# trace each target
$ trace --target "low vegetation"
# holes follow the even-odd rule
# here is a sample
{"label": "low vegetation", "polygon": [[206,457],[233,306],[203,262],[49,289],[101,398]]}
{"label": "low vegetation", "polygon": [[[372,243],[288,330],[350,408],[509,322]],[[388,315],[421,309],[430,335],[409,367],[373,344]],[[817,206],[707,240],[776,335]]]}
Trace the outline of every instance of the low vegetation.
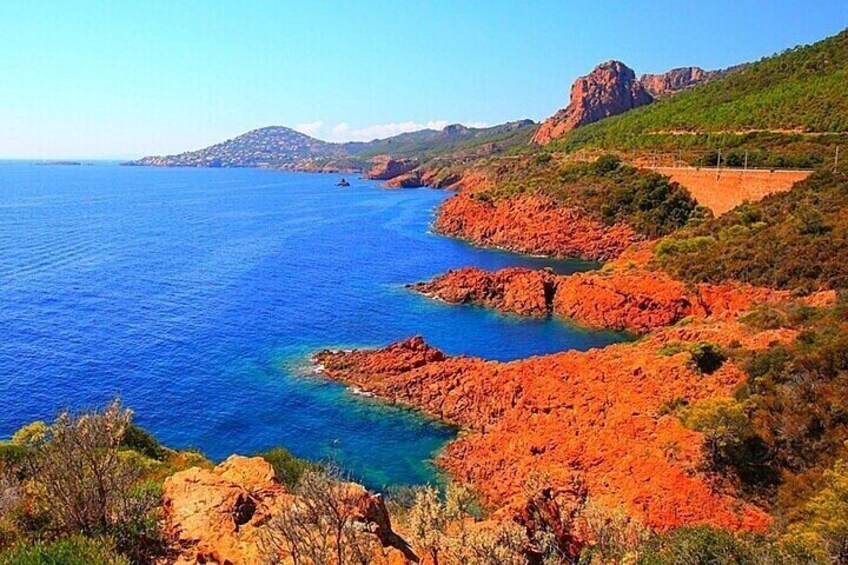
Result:
{"label": "low vegetation", "polygon": [[656,248],[657,265],[685,281],[719,283],[735,280],[757,285],[790,290],[801,293],[824,289],[839,289],[848,287],[848,262],[844,259],[848,241],[848,166],[835,169],[827,166],[796,185],[791,191],[772,195],[756,203],[743,205],[718,218],[699,221],[663,240]]}
{"label": "low vegetation", "polygon": [[578,208],[597,220],[607,224],[624,223],[647,237],[653,238],[668,234],[685,225],[693,215],[704,214],[686,190],[666,177],[625,165],[614,155],[604,155],[592,163],[570,163],[561,167],[550,159],[536,157],[534,163],[507,177],[494,188],[477,194],[478,199],[491,200],[508,198],[521,194],[535,194],[551,197],[562,204]]}

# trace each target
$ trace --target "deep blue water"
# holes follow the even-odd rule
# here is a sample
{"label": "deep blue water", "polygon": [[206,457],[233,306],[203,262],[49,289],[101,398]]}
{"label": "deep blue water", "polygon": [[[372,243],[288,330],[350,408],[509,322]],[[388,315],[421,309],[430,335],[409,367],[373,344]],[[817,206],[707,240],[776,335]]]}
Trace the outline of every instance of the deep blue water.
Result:
{"label": "deep blue water", "polygon": [[493,269],[511,265],[552,266],[562,272],[592,268],[590,263],[549,261],[482,249],[428,233],[434,209],[448,194],[428,189],[391,191],[369,181],[351,179],[351,189],[334,187],[339,175],[309,175],[245,169],[168,169],[121,167],[111,162],[78,167],[40,166],[22,162],[0,162],[0,437],[6,437],[27,421],[53,417],[59,409],[98,407],[118,394],[136,413],[136,420],[172,447],[198,447],[215,459],[283,444],[301,457],[334,459],[372,487],[433,481],[431,458],[455,431],[412,413],[352,394],[341,386],[307,374],[310,352],[327,347],[381,346],[418,333],[450,354],[462,353],[505,360],[571,348],[584,349],[622,339],[621,335],[583,330],[559,321],[519,319],[474,308],[441,304],[404,290],[403,284],[423,280],[451,268],[472,265]]}

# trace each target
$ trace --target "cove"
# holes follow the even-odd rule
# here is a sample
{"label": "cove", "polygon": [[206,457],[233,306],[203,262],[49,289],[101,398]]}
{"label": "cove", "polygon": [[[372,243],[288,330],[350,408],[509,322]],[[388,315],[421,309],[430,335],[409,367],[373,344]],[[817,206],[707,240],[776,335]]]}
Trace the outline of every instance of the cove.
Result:
{"label": "cove", "polygon": [[319,349],[381,346],[417,334],[446,352],[506,360],[570,349],[583,350],[627,339],[624,334],[590,331],[556,320],[529,320],[466,307],[449,306],[405,290],[403,286],[458,267],[548,266],[563,274],[597,267],[593,263],[544,259],[480,249],[429,232],[434,208],[450,194],[434,190],[385,190],[373,181],[351,179],[350,189],[334,186],[341,175],[287,173],[254,169],[171,169],[122,167],[110,162],[77,167],[39,167],[27,162],[1,162],[0,173],[0,438],[33,419],[50,419],[60,409],[98,407],[117,395],[136,412],[136,420],[169,446],[199,448],[215,460],[281,445],[302,457],[334,460],[371,488],[435,481],[431,460],[440,447],[455,436],[455,430],[417,415],[355,394],[310,373],[310,354]]}

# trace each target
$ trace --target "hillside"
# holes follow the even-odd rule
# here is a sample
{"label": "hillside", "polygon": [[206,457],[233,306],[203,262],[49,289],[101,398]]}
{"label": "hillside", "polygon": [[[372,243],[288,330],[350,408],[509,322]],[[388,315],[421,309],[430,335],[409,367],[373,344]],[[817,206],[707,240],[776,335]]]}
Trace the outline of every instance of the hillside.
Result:
{"label": "hillside", "polygon": [[199,150],[166,156],[150,156],[131,163],[135,165],[156,166],[223,167],[288,167],[320,157],[325,159],[332,156],[343,156],[343,150],[340,146],[315,139],[286,127],[272,126],[250,131],[234,138]]}
{"label": "hillside", "polygon": [[[733,141],[723,138],[716,138],[716,134],[731,134],[755,150],[762,138],[770,145],[783,145],[793,143],[818,147],[845,140],[844,136],[824,136],[820,134],[843,134],[848,132],[848,91],[844,88],[848,81],[848,29],[834,36],[811,45],[793,48],[750,64],[724,78],[700,85],[654,103],[602,121],[576,129],[557,142],[558,147],[570,151],[582,148],[601,148],[621,150],[639,148],[659,148],[678,151],[694,145],[714,147]],[[771,132],[771,136],[763,138],[741,136],[746,132]]]}
{"label": "hillside", "polygon": [[743,205],[718,218],[690,226],[661,242],[657,248],[657,262],[674,276],[692,282],[721,282],[735,280],[763,286],[801,291],[848,288],[848,265],[845,260],[845,251],[848,247],[848,226],[845,211],[848,206],[848,170],[843,167],[836,170],[820,170],[806,180],[796,184],[791,191],[772,195],[759,202]]}
{"label": "hillside", "polygon": [[127,164],[143,166],[190,167],[259,167],[292,170],[360,171],[366,168],[372,157],[383,154],[397,155],[424,161],[436,155],[466,151],[489,155],[520,145],[526,144],[536,125],[531,120],[520,120],[486,128],[472,128],[457,124],[447,126],[441,130],[426,129],[368,142],[331,143],[316,139],[286,127],[274,126],[256,129],[226,141],[199,150],[164,156],[149,156]]}

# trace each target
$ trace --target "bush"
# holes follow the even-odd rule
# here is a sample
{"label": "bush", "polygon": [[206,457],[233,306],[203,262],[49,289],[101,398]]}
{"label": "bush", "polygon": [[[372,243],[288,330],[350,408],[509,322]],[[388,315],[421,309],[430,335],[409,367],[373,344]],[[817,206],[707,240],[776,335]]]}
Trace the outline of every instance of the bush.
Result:
{"label": "bush", "polygon": [[696,403],[682,413],[682,420],[685,426],[703,434],[705,450],[713,467],[720,470],[734,460],[734,454],[742,445],[745,440],[752,435],[750,425],[742,405],[734,399],[728,398],[711,398]]}
{"label": "bush", "polygon": [[718,370],[724,363],[728,359],[722,348],[714,344],[704,342],[700,342],[691,345],[689,350],[694,364],[698,370],[703,374],[711,374]]}
{"label": "bush", "polygon": [[297,458],[286,449],[281,447],[276,447],[257,454],[256,455],[266,460],[274,469],[277,480],[282,484],[290,488],[294,488],[298,483],[305,472],[312,470],[316,470],[316,465],[304,459]]}
{"label": "bush", "polygon": [[74,536],[66,539],[50,543],[39,543],[20,545],[0,555],[0,565],[129,565],[129,561],[117,553],[112,542],[106,538],[100,539],[95,539],[78,536]]}
{"label": "bush", "polygon": [[129,423],[124,432],[121,442],[121,446],[130,449],[157,461],[163,461],[167,456],[167,450],[156,440],[154,436],[142,428],[134,424]]}
{"label": "bush", "polygon": [[552,155],[548,152],[539,152],[535,157],[535,164],[540,165],[546,164],[552,160]]}
{"label": "bush", "polygon": [[804,507],[804,520],[791,525],[788,529],[784,539],[800,553],[820,562],[845,563],[848,558],[848,461],[840,460],[825,474],[823,487]]}
{"label": "bush", "polygon": [[762,537],[740,537],[729,531],[708,526],[691,526],[678,528],[667,534],[655,537],[639,549],[638,565],[741,565],[760,564],[765,565],[790,563],[787,556],[781,549]]}
{"label": "bush", "polygon": [[593,169],[595,173],[601,176],[605,176],[619,168],[621,164],[620,158],[615,155],[609,154],[605,154],[598,158],[593,164]]}
{"label": "bush", "polygon": [[[114,541],[116,550],[124,554],[134,563],[150,563],[162,555],[164,544],[158,527],[160,500],[159,485],[143,482],[144,469],[137,461],[143,455],[125,450],[124,437],[131,424],[131,413],[115,401],[102,411],[73,415],[67,412],[60,414],[54,423],[27,426],[15,435],[15,441],[29,445],[27,452],[26,489],[29,493],[27,503],[18,507],[14,516],[19,531],[26,536],[40,536],[46,532],[55,537],[81,534],[93,538],[108,536]],[[31,550],[36,552],[53,549],[39,546]],[[142,442],[150,449],[152,437]],[[134,441],[146,436],[136,433]],[[66,546],[58,545],[63,552]]]}

